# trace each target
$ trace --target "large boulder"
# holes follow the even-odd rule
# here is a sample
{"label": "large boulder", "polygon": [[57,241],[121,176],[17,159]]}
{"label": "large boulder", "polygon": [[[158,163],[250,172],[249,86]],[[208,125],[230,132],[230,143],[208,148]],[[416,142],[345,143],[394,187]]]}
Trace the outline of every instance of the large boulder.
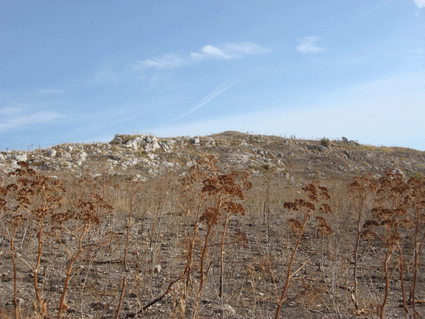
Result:
{"label": "large boulder", "polygon": [[191,143],[196,146],[199,146],[200,144],[200,139],[197,137],[193,137],[195,138],[191,138]]}
{"label": "large boulder", "polygon": [[47,150],[46,154],[50,157],[55,157],[57,153],[56,154],[56,150],[52,149],[48,149],[50,150]]}
{"label": "large boulder", "polygon": [[25,154],[15,154],[12,156],[12,160],[14,160],[18,162],[21,161],[27,161],[27,155]]}
{"label": "large boulder", "polygon": [[125,143],[126,147],[132,148],[136,150],[137,150],[137,148],[141,146],[144,140],[143,139],[141,136],[139,136],[131,140],[129,140],[126,144]]}
{"label": "large boulder", "polygon": [[212,147],[216,146],[216,140],[215,142],[214,138],[210,137],[207,142],[206,146],[208,147]]}
{"label": "large boulder", "polygon": [[161,148],[161,147],[158,143],[157,141],[153,141],[153,142],[146,145],[145,147],[145,151],[148,152],[154,152],[156,150]]}
{"label": "large boulder", "polygon": [[112,141],[110,142],[116,144],[120,144],[122,143],[122,139],[119,134],[115,134],[115,135]]}

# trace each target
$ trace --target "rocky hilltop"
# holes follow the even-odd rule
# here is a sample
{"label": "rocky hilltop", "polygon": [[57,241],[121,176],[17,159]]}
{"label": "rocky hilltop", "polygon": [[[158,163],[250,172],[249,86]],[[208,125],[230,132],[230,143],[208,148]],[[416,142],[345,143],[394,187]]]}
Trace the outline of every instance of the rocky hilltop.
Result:
{"label": "rocky hilltop", "polygon": [[89,170],[92,176],[105,173],[123,175],[132,179],[142,181],[172,172],[179,172],[183,174],[194,161],[207,154],[212,154],[217,157],[219,165],[224,169],[233,169],[247,171],[253,176],[264,176],[268,174],[285,178],[289,181],[302,181],[314,178],[323,179],[345,177],[367,173],[378,176],[387,170],[395,170],[409,176],[417,176],[425,174],[425,152],[405,148],[391,147],[377,147],[365,145],[345,139],[331,141],[325,138],[321,140],[303,140],[274,136],[258,135],[230,131],[209,136],[160,138],[152,135],[124,135],[118,134],[108,143],[95,142],[88,144],[66,143],[49,148],[29,151],[5,151],[0,153],[0,171],[9,172],[17,168],[19,161],[26,161],[37,170],[50,171],[52,176],[62,173],[76,173]]}

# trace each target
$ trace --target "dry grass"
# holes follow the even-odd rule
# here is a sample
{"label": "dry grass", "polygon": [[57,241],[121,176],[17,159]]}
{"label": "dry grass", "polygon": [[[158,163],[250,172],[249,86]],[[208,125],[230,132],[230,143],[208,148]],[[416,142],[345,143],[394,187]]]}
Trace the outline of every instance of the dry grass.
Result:
{"label": "dry grass", "polygon": [[57,179],[38,174],[22,161],[17,171],[0,177],[0,261],[2,268],[0,291],[0,318],[82,318],[86,317],[109,318],[271,318],[301,317],[308,318],[369,318],[424,317],[425,282],[421,275],[424,269],[425,215],[425,177],[406,178],[389,172],[381,178],[365,175],[346,181],[335,179],[312,181],[298,187],[270,174],[265,178],[248,177],[246,173],[219,170],[213,155],[198,160],[183,178],[172,174],[142,184],[108,174],[93,178],[86,172],[79,178],[64,174],[63,178]]}

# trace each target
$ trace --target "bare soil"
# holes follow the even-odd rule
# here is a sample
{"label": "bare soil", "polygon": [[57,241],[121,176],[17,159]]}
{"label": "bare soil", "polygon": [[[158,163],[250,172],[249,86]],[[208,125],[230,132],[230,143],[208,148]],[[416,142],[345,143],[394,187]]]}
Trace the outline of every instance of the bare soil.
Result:
{"label": "bare soil", "polygon": [[[336,142],[331,149],[319,150],[320,142],[284,139],[279,137],[253,137],[249,147],[239,143],[250,136],[236,132],[227,132],[213,138],[227,140],[227,146],[188,148],[194,160],[206,154],[216,154],[222,173],[230,173],[233,169],[249,171],[253,186],[240,202],[246,213],[233,216],[228,224],[224,260],[224,297],[219,298],[220,252],[221,229],[215,229],[208,243],[208,253],[205,260],[207,271],[198,312],[198,318],[274,318],[277,304],[283,289],[288,264],[298,234],[290,225],[290,218],[301,220],[302,214],[284,208],[284,204],[306,196],[301,187],[312,181],[329,189],[332,213],[325,217],[333,232],[325,237],[318,233],[315,218],[309,220],[293,265],[289,290],[280,313],[280,318],[378,318],[377,309],[383,300],[386,286],[383,260],[387,247],[378,239],[360,238],[357,279],[353,278],[355,244],[357,233],[358,206],[348,188],[353,176],[368,173],[383,176],[385,169],[394,169],[395,162],[406,176],[424,173],[424,153],[412,150],[368,148]],[[186,208],[182,194],[181,177],[189,175],[189,167],[170,170],[141,182],[132,182],[135,171],[130,169],[123,173],[107,172],[97,177],[89,176],[101,169],[93,164],[87,171],[88,180],[82,184],[84,172],[78,177],[66,171],[36,171],[40,175],[55,175],[55,180],[63,180],[66,191],[62,211],[74,205],[79,198],[89,199],[92,193],[98,194],[112,205],[113,209],[101,218],[100,223],[93,226],[82,242],[84,251],[75,262],[66,296],[66,308],[62,318],[116,318],[121,292],[123,296],[118,318],[192,318],[200,279],[199,262],[207,227],[201,226],[194,256],[193,282],[188,295],[185,313],[181,314],[182,279],[186,264],[187,236],[193,233],[194,221]],[[53,232],[43,237],[43,250],[38,275],[38,283],[47,305],[47,317],[56,317],[70,259],[68,254],[78,250],[78,238],[65,231],[54,237]],[[34,220],[27,219],[18,227],[15,240],[18,303],[21,318],[39,318],[34,289],[34,274],[31,269],[36,264],[39,226]],[[9,222],[16,208],[17,198],[11,199],[0,214],[0,306],[0,318],[14,318],[14,275],[10,249],[13,228]],[[388,263],[390,275],[388,300],[385,309],[385,318],[412,318],[412,305],[408,305],[408,315],[403,309],[398,251],[394,250]],[[405,293],[408,298],[414,272],[413,229],[401,229]],[[417,318],[425,318],[425,251],[422,245],[419,263],[416,296]],[[249,167],[249,163],[238,163],[232,155],[253,150],[253,146],[258,150],[266,150],[264,166]],[[373,218],[372,208],[377,205],[371,200],[367,200],[361,223]],[[359,310],[354,307],[354,279],[358,282]],[[12,182],[13,178],[4,173],[0,178],[3,187]],[[276,159],[282,159],[286,171],[274,169]],[[240,241],[240,234],[246,236],[247,242]],[[160,299],[172,283],[168,293]],[[128,254],[124,265],[126,246]],[[52,224],[46,223],[47,230]]]}

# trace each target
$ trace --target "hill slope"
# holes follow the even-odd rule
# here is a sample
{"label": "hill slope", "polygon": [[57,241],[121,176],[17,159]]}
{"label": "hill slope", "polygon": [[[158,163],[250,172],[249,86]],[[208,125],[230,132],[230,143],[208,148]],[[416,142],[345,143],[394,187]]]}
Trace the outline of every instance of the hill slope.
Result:
{"label": "hill slope", "polygon": [[146,135],[116,135],[110,143],[72,144],[65,144],[54,146],[49,149],[39,149],[25,152],[9,151],[0,153],[0,169],[8,172],[17,168],[17,162],[21,160],[27,161],[33,167],[40,170],[62,172],[77,172],[88,168],[93,175],[107,172],[125,175],[132,178],[143,180],[165,174],[170,171],[180,171],[191,165],[193,161],[207,154],[215,154],[221,167],[247,171],[256,177],[271,173],[292,180],[308,180],[314,178],[337,178],[341,176],[347,177],[364,173],[381,174],[387,170],[397,170],[408,176],[417,176],[425,173],[425,152],[405,148],[368,146],[344,139],[340,141],[331,141],[324,139],[320,141],[290,139],[274,136],[256,135],[230,131],[219,134],[201,137],[184,137],[162,138]]}

